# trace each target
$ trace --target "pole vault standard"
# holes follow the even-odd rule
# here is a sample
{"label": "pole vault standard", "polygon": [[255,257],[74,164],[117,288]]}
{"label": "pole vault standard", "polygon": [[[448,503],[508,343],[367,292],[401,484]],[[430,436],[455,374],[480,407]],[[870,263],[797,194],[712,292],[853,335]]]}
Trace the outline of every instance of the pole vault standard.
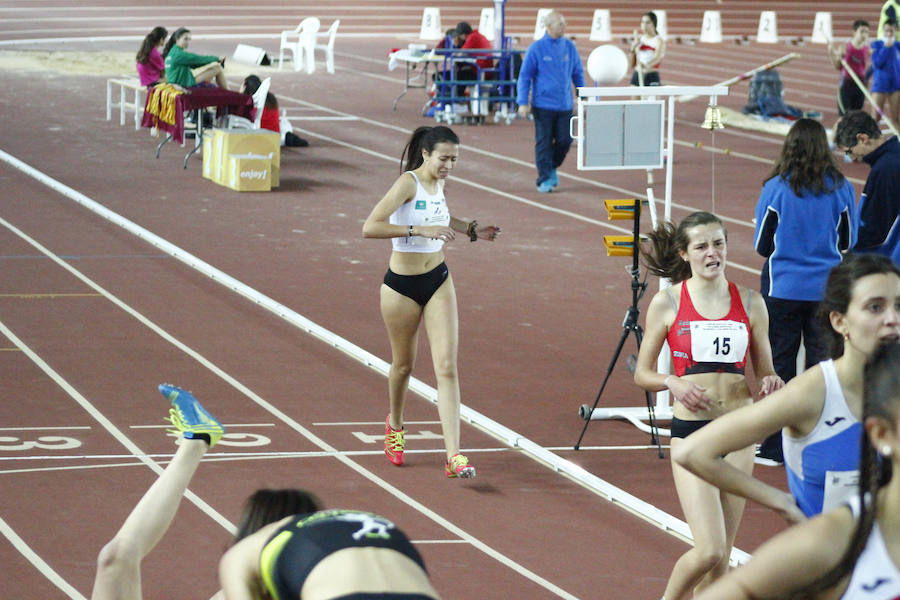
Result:
{"label": "pole vault standard", "polygon": [[[709,108],[716,109],[718,96],[728,96],[729,88],[724,85],[709,86],[595,87],[578,87],[578,109],[570,124],[570,132],[577,145],[577,169],[582,170],[643,170],[664,168],[666,172],[663,218],[671,222],[672,186],[674,166],[674,126],[676,97],[688,95],[709,97]],[[597,407],[606,383],[605,379],[593,407],[583,405],[578,412],[585,421],[596,420],[625,419],[641,430],[651,434],[669,435],[669,430],[655,429],[654,420],[671,420],[672,412],[667,391],[656,393],[656,403],[643,407]],[[635,331],[639,348],[641,341],[635,327],[637,320],[635,301],[626,314],[622,343],[630,331]],[[664,346],[657,365],[661,372],[670,372],[668,349]],[[652,220],[655,227],[656,213],[653,190],[649,186],[647,192]],[[621,342],[608,370],[612,371],[621,346]],[[641,100],[614,100],[639,96]],[[633,208],[639,216],[639,204]],[[638,226],[635,222],[635,239]],[[661,281],[661,287],[669,284]],[[650,420],[650,426],[642,422]]]}
{"label": "pole vault standard", "polygon": [[[757,73],[774,68],[789,61],[799,57],[799,53],[790,53],[770,62],[750,70],[740,75],[721,82],[715,85],[729,87],[737,83],[751,78]],[[684,102],[696,99],[699,95],[686,95],[678,98],[678,102]]]}

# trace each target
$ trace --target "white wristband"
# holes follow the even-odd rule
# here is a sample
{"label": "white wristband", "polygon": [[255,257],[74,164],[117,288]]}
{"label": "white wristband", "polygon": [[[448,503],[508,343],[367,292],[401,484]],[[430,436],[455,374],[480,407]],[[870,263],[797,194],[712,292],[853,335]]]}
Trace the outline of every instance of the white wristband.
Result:
{"label": "white wristband", "polygon": [[669,381],[672,377],[672,375],[668,375],[664,380],[664,384],[666,388],[669,388]]}

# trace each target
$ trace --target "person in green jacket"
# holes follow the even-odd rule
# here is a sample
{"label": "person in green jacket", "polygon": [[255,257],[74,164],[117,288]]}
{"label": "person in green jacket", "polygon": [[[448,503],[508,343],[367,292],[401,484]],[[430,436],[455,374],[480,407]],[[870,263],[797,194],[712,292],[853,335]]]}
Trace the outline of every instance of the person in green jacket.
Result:
{"label": "person in green jacket", "polygon": [[224,58],[210,55],[200,55],[186,52],[191,40],[191,32],[185,28],[178,28],[169,38],[164,49],[163,55],[167,82],[184,87],[191,87],[214,81],[217,86],[223,89],[227,89],[227,84],[224,72]]}

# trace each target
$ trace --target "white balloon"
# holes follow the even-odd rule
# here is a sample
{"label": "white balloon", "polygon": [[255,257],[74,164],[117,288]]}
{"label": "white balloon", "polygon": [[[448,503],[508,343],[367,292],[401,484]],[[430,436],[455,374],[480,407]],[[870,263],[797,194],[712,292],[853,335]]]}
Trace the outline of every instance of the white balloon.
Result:
{"label": "white balloon", "polygon": [[619,82],[625,75],[628,69],[628,61],[625,52],[617,46],[608,44],[595,48],[590,54],[587,61],[587,69],[589,77],[598,84],[610,84]]}

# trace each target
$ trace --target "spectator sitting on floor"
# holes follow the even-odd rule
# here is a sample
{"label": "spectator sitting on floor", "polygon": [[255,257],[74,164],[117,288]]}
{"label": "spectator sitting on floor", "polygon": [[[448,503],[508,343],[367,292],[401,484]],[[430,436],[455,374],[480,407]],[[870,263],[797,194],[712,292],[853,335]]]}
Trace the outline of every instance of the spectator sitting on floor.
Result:
{"label": "spectator sitting on floor", "polygon": [[[292,133],[292,126],[286,118],[279,115],[277,99],[270,91],[265,100],[260,124],[260,128],[281,133],[281,145],[292,147],[305,147],[309,145],[308,141]],[[255,94],[261,84],[260,78],[255,75],[249,75],[243,81],[240,92],[250,95]]]}
{"label": "spectator sitting on floor", "polygon": [[179,28],[170,37],[162,54],[165,61],[166,76],[168,83],[178,85],[185,88],[200,85],[210,85],[213,80],[217,86],[223,89],[227,89],[227,84],[224,72],[224,57],[218,57],[210,55],[198,55],[186,51],[192,38],[189,30],[185,28]]}
{"label": "spectator sitting on floor", "polygon": [[149,87],[165,81],[165,64],[159,50],[165,43],[168,32],[164,27],[157,26],[145,37],[136,56],[136,68],[142,86]]}

